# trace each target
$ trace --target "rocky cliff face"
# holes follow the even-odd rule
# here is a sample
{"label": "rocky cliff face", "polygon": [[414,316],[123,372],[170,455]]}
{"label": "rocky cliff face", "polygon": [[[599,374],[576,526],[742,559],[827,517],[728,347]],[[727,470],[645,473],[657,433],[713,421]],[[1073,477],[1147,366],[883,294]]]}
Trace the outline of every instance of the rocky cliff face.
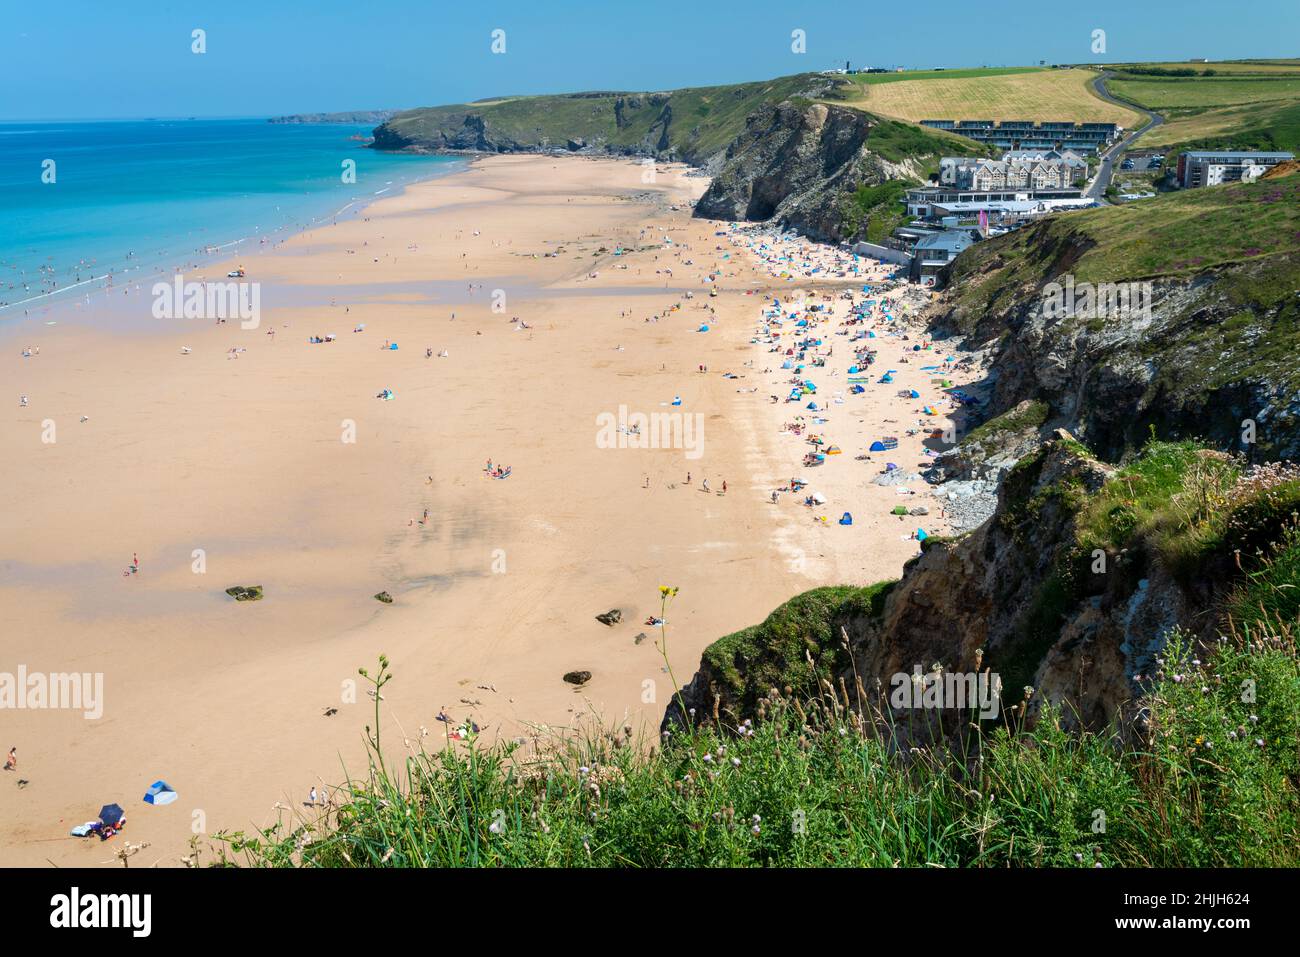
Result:
{"label": "rocky cliff face", "polygon": [[592,92],[545,96],[513,97],[467,104],[416,109],[394,116],[374,131],[376,149],[413,152],[462,151],[491,152],[543,152],[559,150],[597,154],[645,156],[667,161],[678,161],[713,170],[730,142],[743,129],[746,116],[764,104],[793,98],[814,99],[830,95],[837,81],[817,74],[801,74],[766,81],[658,92]]}
{"label": "rocky cliff face", "polygon": [[[1192,276],[1150,278],[1151,310],[1121,317],[1053,318],[1044,291],[1048,282],[1063,281],[1086,246],[1082,237],[1065,235],[1046,223],[1023,230],[1026,254],[1040,264],[1029,280],[991,301],[976,292],[1015,266],[995,249],[979,251],[980,261],[963,263],[932,315],[938,332],[964,334],[968,345],[992,349],[987,415],[999,416],[1028,400],[1045,405],[1044,428],[1067,427],[1103,459],[1118,460],[1142,445],[1152,432],[1163,438],[1201,438],[1220,448],[1241,451],[1260,460],[1300,459],[1300,373],[1288,356],[1300,335],[1300,253],[1220,266]],[[1115,282],[1143,279],[1137,274],[1113,277]]]}
{"label": "rocky cliff face", "polygon": [[869,146],[870,134],[879,121],[860,111],[832,105],[788,102],[766,105],[748,116],[744,131],[727,149],[724,162],[696,207],[696,216],[728,220],[769,221],[819,240],[838,241],[846,237],[844,201],[862,185],[878,185],[891,180],[921,181],[923,170],[917,158],[891,163],[873,152]]}
{"label": "rocky cliff face", "polygon": [[[1023,701],[1025,686],[1034,688],[1027,710],[1031,720],[1045,702],[1063,708],[1066,723],[1098,729],[1131,717],[1126,709],[1138,691],[1137,676],[1151,673],[1161,648],[1176,627],[1200,634],[1214,628],[1214,588],[1229,577],[1225,569],[1208,572],[1205,582],[1178,580],[1141,539],[1098,556],[1080,546],[1080,523],[1086,504],[1113,479],[1115,470],[1089,456],[1065,432],[1022,460],[1001,482],[995,515],[977,530],[958,539],[928,541],[921,556],[906,565],[902,579],[864,599],[855,590],[811,620],[801,609],[793,626],[782,608],[763,625],[712,645],[681,698],[695,722],[720,714],[725,722],[754,715],[772,686],[789,694],[768,664],[779,647],[786,675],[816,678],[845,689],[866,710],[886,715],[901,740],[962,726],[963,716],[949,711],[918,712],[890,708],[891,679],[941,665],[945,673],[991,672],[1001,677],[1003,709]],[[665,730],[683,722],[682,705],[674,700],[663,719]],[[804,655],[813,670],[790,669]]]}

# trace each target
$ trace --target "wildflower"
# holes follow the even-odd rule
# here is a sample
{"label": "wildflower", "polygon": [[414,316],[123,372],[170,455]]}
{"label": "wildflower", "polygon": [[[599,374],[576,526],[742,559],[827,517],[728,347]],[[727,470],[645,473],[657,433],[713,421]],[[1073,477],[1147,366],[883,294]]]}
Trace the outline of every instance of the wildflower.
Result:
{"label": "wildflower", "polygon": [[754,814],[751,819],[753,824],[757,825],[761,822],[761,818],[759,814]]}
{"label": "wildflower", "polygon": [[580,774],[584,776],[590,773],[590,768],[585,766],[579,768]]}
{"label": "wildflower", "polygon": [[751,829],[752,834],[755,836],[759,836],[761,832],[761,829],[759,825],[754,825]]}
{"label": "wildflower", "polygon": [[1257,724],[1259,719],[1257,715],[1251,714],[1248,719],[1251,724]]}
{"label": "wildflower", "polygon": [[1255,740],[1256,747],[1262,748],[1265,746],[1265,742],[1263,738],[1259,738]]}
{"label": "wildflower", "polygon": [[731,759],[733,767],[739,767],[741,763],[740,759],[738,757],[734,757]]}
{"label": "wildflower", "polygon": [[495,834],[502,834],[504,831],[504,821],[495,818],[489,826],[490,833]]}
{"label": "wildflower", "polygon": [[1082,862],[1083,858],[1082,853],[1077,852],[1073,855],[1076,862]]}
{"label": "wildflower", "polygon": [[713,759],[712,755],[708,753],[703,756],[703,761],[707,763],[711,763]]}

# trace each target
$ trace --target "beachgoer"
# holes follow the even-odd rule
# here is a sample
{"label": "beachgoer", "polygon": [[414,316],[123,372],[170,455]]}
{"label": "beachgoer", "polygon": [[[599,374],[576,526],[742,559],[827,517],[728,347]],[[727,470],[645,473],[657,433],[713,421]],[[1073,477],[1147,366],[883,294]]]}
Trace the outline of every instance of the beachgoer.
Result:
{"label": "beachgoer", "polygon": [[17,765],[16,750],[16,746],[10,748],[4,767],[5,770],[10,771],[15,771]]}
{"label": "beachgoer", "polygon": [[688,471],[685,481],[687,485],[691,484],[691,473]]}
{"label": "beachgoer", "polygon": [[315,807],[318,803],[318,796],[316,788],[314,786],[310,789],[309,796],[309,804]]}

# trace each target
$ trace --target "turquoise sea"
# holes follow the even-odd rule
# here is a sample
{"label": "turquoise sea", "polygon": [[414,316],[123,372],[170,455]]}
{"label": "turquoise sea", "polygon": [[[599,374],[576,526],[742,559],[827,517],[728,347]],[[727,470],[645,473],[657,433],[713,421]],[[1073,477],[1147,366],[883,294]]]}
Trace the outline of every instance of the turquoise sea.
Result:
{"label": "turquoise sea", "polygon": [[[314,223],[354,213],[367,202],[400,189],[405,184],[464,167],[457,158],[386,154],[367,149],[354,136],[368,137],[371,127],[336,124],[272,124],[263,119],[155,120],[100,122],[0,123],[0,319],[64,298],[70,288],[88,289],[138,273],[149,274],[214,255],[235,256],[241,243],[256,245],[265,236],[277,240]],[[345,160],[355,160],[355,182],[344,182]]]}

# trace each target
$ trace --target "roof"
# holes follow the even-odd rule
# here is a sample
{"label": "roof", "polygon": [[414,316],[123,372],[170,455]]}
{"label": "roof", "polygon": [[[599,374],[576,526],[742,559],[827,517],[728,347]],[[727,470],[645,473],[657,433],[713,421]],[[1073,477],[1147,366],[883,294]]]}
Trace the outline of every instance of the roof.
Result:
{"label": "roof", "polygon": [[1194,158],[1212,159],[1219,158],[1248,157],[1252,158],[1286,160],[1294,159],[1294,154],[1287,152],[1264,152],[1248,150],[1238,151],[1185,151],[1183,155]]}
{"label": "roof", "polygon": [[917,241],[916,247],[918,251],[929,249],[942,249],[958,253],[974,243],[967,228],[966,230],[950,230],[923,237]]}

